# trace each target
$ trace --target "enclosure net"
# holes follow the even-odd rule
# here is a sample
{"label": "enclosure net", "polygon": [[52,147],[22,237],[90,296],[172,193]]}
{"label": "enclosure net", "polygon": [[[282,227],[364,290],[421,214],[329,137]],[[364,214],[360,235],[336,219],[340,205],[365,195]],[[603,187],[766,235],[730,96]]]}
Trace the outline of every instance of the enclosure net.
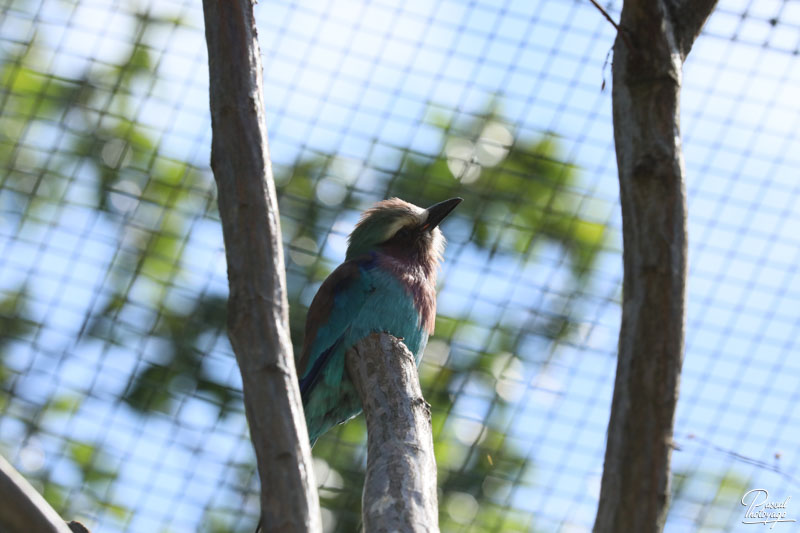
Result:
{"label": "enclosure net", "polygon": [[[438,320],[419,371],[425,397],[432,406],[442,532],[590,532],[596,512],[615,369],[621,293],[621,226],[611,112],[611,50],[616,30],[589,1],[371,1],[287,2],[270,0],[256,5],[271,156],[279,195],[294,346],[301,345],[306,308],[324,277],[343,260],[347,236],[361,211],[380,199],[396,195],[423,207],[456,195],[466,199],[442,227],[449,242],[439,280]],[[0,0],[0,452],[68,519],[81,519],[94,533],[157,531],[252,532],[257,521],[259,488],[242,405],[240,375],[225,333],[226,267],[209,154],[208,68],[200,1]],[[689,268],[686,348],[675,430],[672,497],[666,532],[750,530],[741,501],[748,489],[764,488],[776,502],[800,492],[800,357],[800,140],[800,2],[722,0],[699,37],[684,68],[681,114],[689,213]],[[326,532],[353,532],[359,527],[366,433],[361,416],[322,437],[313,450]],[[619,1],[602,5],[616,20],[622,7]]]}

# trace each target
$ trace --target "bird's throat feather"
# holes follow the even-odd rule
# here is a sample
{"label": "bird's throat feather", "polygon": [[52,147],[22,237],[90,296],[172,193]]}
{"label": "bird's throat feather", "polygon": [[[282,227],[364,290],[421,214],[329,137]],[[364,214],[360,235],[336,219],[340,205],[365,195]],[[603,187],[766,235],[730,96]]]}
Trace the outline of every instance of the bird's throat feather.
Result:
{"label": "bird's throat feather", "polygon": [[434,332],[436,309],[436,294],[435,290],[436,278],[436,269],[428,269],[412,262],[407,262],[397,258],[381,254],[378,258],[378,264],[381,269],[395,277],[412,298],[413,304],[420,317],[420,324],[429,335]]}

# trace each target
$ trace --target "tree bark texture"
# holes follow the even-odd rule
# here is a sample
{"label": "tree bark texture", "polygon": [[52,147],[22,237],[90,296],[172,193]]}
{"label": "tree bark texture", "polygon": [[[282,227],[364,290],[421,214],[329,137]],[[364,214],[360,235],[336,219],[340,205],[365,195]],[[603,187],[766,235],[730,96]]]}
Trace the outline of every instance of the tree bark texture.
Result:
{"label": "tree bark texture", "polygon": [[685,178],[679,127],[679,101],[683,62],[717,0],[625,0],[614,48],[612,104],[623,226],[623,259],[624,269],[622,319],[618,351],[618,362],[598,511],[594,528],[595,533],[638,532],[660,532],[664,525],[670,497],[670,466],[674,418],[684,346],[687,233]]}
{"label": "tree bark texture", "polygon": [[310,448],[297,381],[289,329],[284,263],[277,200],[269,157],[262,96],[260,51],[258,47],[252,0],[203,0],[205,27],[209,58],[210,102],[213,134],[211,164],[217,184],[229,278],[228,333],[241,371],[246,413],[257,459],[261,483],[261,529],[266,532],[321,531],[321,523],[316,485],[310,460]]}
{"label": "tree bark texture", "polygon": [[5,458],[0,457],[0,531],[7,533],[71,533],[70,529],[51,506],[44,499]]}
{"label": "tree bark texture", "polygon": [[422,397],[417,370],[412,354],[400,340],[386,333],[376,333],[358,342],[346,355],[347,371],[359,394],[366,419],[368,435],[368,453],[366,477],[363,491],[362,508],[364,532],[375,533],[439,532],[435,458],[433,447],[430,407]]}

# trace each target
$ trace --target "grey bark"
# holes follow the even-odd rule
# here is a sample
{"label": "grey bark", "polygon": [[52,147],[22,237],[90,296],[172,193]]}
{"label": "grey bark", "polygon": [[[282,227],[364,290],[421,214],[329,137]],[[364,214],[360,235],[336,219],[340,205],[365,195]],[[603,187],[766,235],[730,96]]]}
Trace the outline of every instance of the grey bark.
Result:
{"label": "grey bark", "polygon": [[430,407],[422,397],[417,370],[412,354],[400,340],[382,332],[363,339],[345,354],[347,371],[360,397],[366,419],[368,436],[368,453],[366,477],[363,490],[362,509],[364,532],[375,533],[439,532],[435,458],[433,447]]}
{"label": "grey bark", "polygon": [[261,527],[264,532],[321,531],[321,523],[316,485],[310,460],[310,448],[297,381],[289,330],[284,263],[277,201],[269,157],[262,96],[260,52],[257,41],[252,0],[203,0],[205,27],[209,55],[210,101],[213,134],[211,164],[218,187],[219,208],[226,251],[230,292],[228,307],[228,333],[241,371],[246,414],[256,454],[261,484]]}
{"label": "grey bark", "polygon": [[685,301],[687,250],[685,174],[680,142],[679,101],[683,61],[715,4],[716,0],[625,0],[614,48],[612,103],[623,225],[623,303],[617,367],[599,504],[594,533],[637,532],[660,532],[664,525],[670,497],[670,466],[674,417],[684,345]]}
{"label": "grey bark", "polygon": [[13,466],[0,456],[0,531],[7,533],[71,533],[69,528],[56,512]]}

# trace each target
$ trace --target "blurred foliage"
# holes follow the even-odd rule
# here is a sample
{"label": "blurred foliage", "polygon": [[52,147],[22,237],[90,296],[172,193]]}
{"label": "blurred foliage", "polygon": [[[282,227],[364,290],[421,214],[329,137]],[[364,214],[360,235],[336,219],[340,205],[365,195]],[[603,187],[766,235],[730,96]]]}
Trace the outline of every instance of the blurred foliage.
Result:
{"label": "blurred foliage", "polygon": [[[426,399],[432,404],[439,477],[442,530],[530,531],[530,523],[509,509],[509,488],[531,464],[506,438],[502,424],[511,415],[509,402],[494,391],[509,365],[519,364],[519,345],[531,336],[553,342],[571,334],[572,307],[590,278],[593,263],[606,238],[605,226],[582,217],[578,169],[565,161],[555,134],[527,140],[516,135],[492,103],[483,115],[463,117],[434,116],[428,125],[442,138],[442,149],[432,155],[404,149],[402,157],[380,164],[380,172],[352,177],[340,158],[324,153],[276,169],[284,236],[291,260],[287,275],[293,344],[301,347],[306,307],[317,286],[342,258],[325,252],[331,228],[349,228],[362,208],[374,200],[397,195],[424,207],[455,195],[466,199],[444,229],[459,231],[475,252],[489,258],[512,257],[536,264],[538,248],[555,245],[567,252],[569,279],[559,290],[568,297],[544,302],[536,314],[543,319],[520,331],[518,327],[497,328],[484,353],[423,364],[420,375]],[[198,291],[190,298],[174,299],[173,286],[181,277],[192,224],[199,218],[216,219],[208,173],[162,155],[157,137],[136,120],[136,84],[150,84],[155,61],[147,39],[159,26],[181,24],[178,20],[137,16],[134,40],[116,65],[97,66],[73,77],[37,71],[42,55],[35,39],[1,57],[0,82],[5,111],[0,117],[0,159],[5,170],[0,204],[20,231],[60,202],[70,201],[97,212],[122,245],[109,261],[104,293],[91,303],[90,316],[79,332],[81,343],[100,341],[112,346],[140,345],[145,338],[152,347],[132,372],[119,398],[142,417],[174,414],[185,396],[200,397],[216,408],[218,418],[241,409],[241,394],[203,365],[209,336],[216,338],[225,328],[225,295]],[[313,450],[318,465],[325,473],[321,499],[336,523],[335,531],[352,532],[359,527],[365,432],[361,417],[324,436]],[[96,443],[72,440],[62,454],[80,480],[81,496],[125,523],[131,512],[112,497],[118,467]],[[16,373],[0,365],[2,411],[24,418],[34,436],[49,417],[56,419],[80,409],[81,398],[57,397],[28,409],[10,406]],[[493,410],[470,443],[457,436],[451,415],[466,382],[484,390]],[[26,291],[20,287],[0,299],[0,324],[6,334],[0,342],[0,364],[11,340],[29,335],[36,326],[25,317]],[[437,321],[438,349],[460,350],[454,339],[469,335],[485,316],[440,316]],[[74,511],[74,492],[44,471],[36,475],[48,500],[67,517]],[[236,514],[209,508],[206,531],[251,530]],[[241,499],[254,487],[253,464],[246,464],[239,484],[225,488]],[[58,137],[59,150],[53,151],[46,138]]]}
{"label": "blurred foliage", "polygon": [[[117,256],[110,268],[113,291],[88,330],[111,342],[125,342],[108,323],[109,314],[117,313],[129,303],[128,292],[137,280],[167,280],[175,277],[188,219],[176,213],[199,174],[187,164],[158,157],[157,140],[135,121],[133,84],[151,78],[152,57],[145,40],[158,25],[181,23],[173,19],[158,19],[144,14],[137,16],[136,40],[117,66],[93,68],[72,78],[43,71],[46,47],[34,37],[18,46],[5,48],[0,55],[0,99],[3,111],[0,115],[0,208],[11,233],[36,233],[36,224],[49,221],[55,207],[67,201],[99,211],[129,243],[128,253]],[[25,473],[52,505],[67,518],[87,507],[103,511],[125,524],[131,517],[130,509],[111,497],[119,466],[94,442],[70,439],[60,451],[70,473],[36,470]],[[27,429],[23,446],[29,447],[46,426],[78,411],[82,398],[56,395],[38,403],[21,392],[19,381],[24,369],[10,368],[5,361],[14,341],[24,340],[43,326],[29,319],[25,310],[29,305],[26,287],[3,287],[0,301],[0,406],[4,415],[21,420]],[[174,313],[156,324],[151,335],[168,336],[173,345],[172,358],[186,365],[185,347],[199,331],[189,323],[175,324],[181,318]],[[194,371],[200,387],[225,407],[231,393]],[[174,374],[172,362],[169,371],[152,380],[153,369],[142,380],[149,379],[148,393],[163,386]],[[147,305],[155,309],[165,308],[163,287]],[[161,216],[153,218],[151,210],[132,208],[143,201],[161,209]],[[78,488],[64,485],[61,478],[78,475]],[[140,393],[134,386],[126,398],[134,406]],[[91,189],[74,186],[90,182]],[[200,312],[201,318],[217,322]],[[221,309],[218,301],[211,312]],[[150,406],[159,407],[157,399]]]}
{"label": "blurred foliage", "polygon": [[578,213],[586,194],[578,189],[578,172],[575,166],[564,161],[557,138],[552,133],[531,141],[515,139],[511,130],[502,120],[493,105],[489,104],[489,111],[482,116],[467,117],[463,124],[437,117],[433,120],[446,136],[444,153],[435,158],[407,157],[401,170],[402,176],[393,184],[392,193],[422,205],[429,205],[448,197],[463,196],[466,200],[457,213],[472,224],[470,242],[491,253],[505,252],[526,255],[545,240],[550,240],[567,249],[571,255],[571,267],[577,281],[582,281],[606,237],[604,224],[583,219]]}
{"label": "blurred foliage", "polygon": [[[24,287],[16,291],[6,293],[0,301],[0,330],[4,333],[0,338],[0,357],[9,343],[16,339],[21,339],[35,327],[35,324],[27,318],[27,313],[25,308],[27,295]],[[0,374],[0,378],[4,374]]]}
{"label": "blurred foliage", "polygon": [[218,335],[224,330],[226,299],[217,296],[197,299],[195,306],[186,313],[173,312],[163,313],[151,334],[164,342],[164,351],[160,354],[161,360],[152,363],[134,377],[124,396],[125,401],[132,407],[140,412],[161,411],[169,414],[172,401],[179,395],[174,392],[189,383],[192,392],[219,406],[221,417],[234,408],[234,402],[240,402],[240,396],[213,377],[202,366],[202,353],[198,348],[202,336],[210,331]]}
{"label": "blurred foliage", "polygon": [[721,531],[728,530],[732,517],[736,517],[734,521],[739,522],[743,516],[745,509],[740,503],[744,494],[753,487],[733,469],[725,473],[712,472],[700,469],[688,474],[681,471],[672,471],[672,500],[669,511],[671,520],[678,524],[682,520],[691,524],[696,531]]}

